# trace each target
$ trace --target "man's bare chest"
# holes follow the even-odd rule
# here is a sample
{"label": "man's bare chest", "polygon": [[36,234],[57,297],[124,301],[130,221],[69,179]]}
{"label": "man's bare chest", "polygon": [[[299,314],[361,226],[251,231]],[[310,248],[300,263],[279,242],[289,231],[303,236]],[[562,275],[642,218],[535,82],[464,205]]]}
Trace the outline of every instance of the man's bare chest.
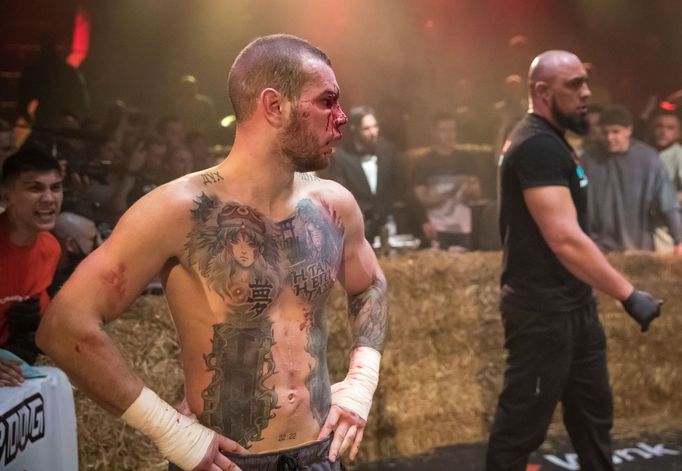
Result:
{"label": "man's bare chest", "polygon": [[237,202],[222,200],[203,194],[195,200],[195,206],[191,211],[191,229],[187,235],[183,254],[189,269],[197,273],[210,293],[219,297],[231,312],[242,314],[247,319],[257,319],[269,310],[284,288],[288,288],[303,302],[314,304],[325,298],[335,281],[341,258],[343,239],[343,224],[334,215],[334,210],[324,203],[307,198],[298,201],[293,212],[283,220],[271,221],[255,209]]}

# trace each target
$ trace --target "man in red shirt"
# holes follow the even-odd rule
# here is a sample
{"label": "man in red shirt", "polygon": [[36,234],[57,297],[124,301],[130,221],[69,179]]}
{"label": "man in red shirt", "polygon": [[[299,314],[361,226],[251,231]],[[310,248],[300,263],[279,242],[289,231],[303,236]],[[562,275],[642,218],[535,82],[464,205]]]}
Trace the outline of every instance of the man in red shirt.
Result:
{"label": "man in red shirt", "polygon": [[[52,281],[60,255],[59,242],[48,232],[53,228],[62,203],[62,178],[58,161],[40,149],[32,147],[22,149],[12,155],[3,163],[0,184],[6,209],[0,216],[0,348],[12,351],[31,364],[37,355],[34,338],[41,314],[46,309],[49,299],[46,289]],[[17,365],[4,360],[0,365],[0,386],[18,385],[24,379]]]}

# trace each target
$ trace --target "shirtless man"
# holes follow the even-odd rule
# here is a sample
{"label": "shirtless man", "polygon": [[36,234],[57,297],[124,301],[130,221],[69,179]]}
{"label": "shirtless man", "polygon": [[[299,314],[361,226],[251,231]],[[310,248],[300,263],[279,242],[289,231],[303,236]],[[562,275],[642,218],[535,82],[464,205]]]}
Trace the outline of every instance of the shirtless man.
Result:
{"label": "shirtless man", "polygon": [[[387,325],[386,280],[365,237],[361,213],[351,194],[340,185],[301,173],[326,167],[346,118],[339,104],[339,87],[326,54],[308,43],[292,36],[278,35],[258,38],[240,53],[229,72],[228,89],[238,122],[235,144],[228,158],[215,167],[183,177],[158,188],[141,199],[125,214],[108,240],[83,262],[55,299],[38,332],[38,343],[94,401],[148,435],[171,462],[183,469],[208,470],[258,469],[285,464],[291,469],[315,465],[314,470],[343,469],[338,458],[348,450],[352,460],[358,452],[376,384]],[[119,316],[158,272],[161,276],[179,339],[188,407],[198,420],[181,415],[148,389],[126,363],[101,326]],[[349,318],[354,339],[349,372],[343,382],[330,386],[326,362],[327,331],[324,303],[337,278],[349,295]]]}

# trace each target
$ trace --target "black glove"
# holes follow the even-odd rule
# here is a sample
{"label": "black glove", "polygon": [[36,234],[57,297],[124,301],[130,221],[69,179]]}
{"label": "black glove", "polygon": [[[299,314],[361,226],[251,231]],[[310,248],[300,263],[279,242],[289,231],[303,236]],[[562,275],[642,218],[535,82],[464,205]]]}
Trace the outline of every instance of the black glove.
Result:
{"label": "black glove", "polygon": [[14,353],[25,361],[30,365],[34,364],[40,351],[35,344],[35,334],[40,322],[40,304],[38,296],[21,302],[15,303],[7,310],[7,320],[10,336],[4,348]]}
{"label": "black glove", "polygon": [[38,297],[33,297],[21,302],[18,302],[11,305],[7,312],[7,323],[11,335],[16,336],[36,331],[40,322],[40,302]]}
{"label": "black glove", "polygon": [[627,299],[622,302],[622,304],[627,313],[641,326],[641,331],[646,333],[651,322],[661,314],[661,306],[664,301],[656,299],[648,292],[638,290],[634,290],[632,294]]}

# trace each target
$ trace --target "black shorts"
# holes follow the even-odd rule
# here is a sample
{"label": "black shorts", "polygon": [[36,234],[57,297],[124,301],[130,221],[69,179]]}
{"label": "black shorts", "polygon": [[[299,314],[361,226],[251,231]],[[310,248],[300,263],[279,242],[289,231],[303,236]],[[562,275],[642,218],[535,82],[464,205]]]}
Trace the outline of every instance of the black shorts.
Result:
{"label": "black shorts", "polygon": [[[268,453],[249,455],[238,455],[230,453],[224,453],[228,458],[240,467],[242,471],[345,471],[340,459],[332,463],[328,460],[329,450],[332,440],[332,434],[327,439],[299,447]],[[168,471],[177,471],[181,469],[171,463]]]}

